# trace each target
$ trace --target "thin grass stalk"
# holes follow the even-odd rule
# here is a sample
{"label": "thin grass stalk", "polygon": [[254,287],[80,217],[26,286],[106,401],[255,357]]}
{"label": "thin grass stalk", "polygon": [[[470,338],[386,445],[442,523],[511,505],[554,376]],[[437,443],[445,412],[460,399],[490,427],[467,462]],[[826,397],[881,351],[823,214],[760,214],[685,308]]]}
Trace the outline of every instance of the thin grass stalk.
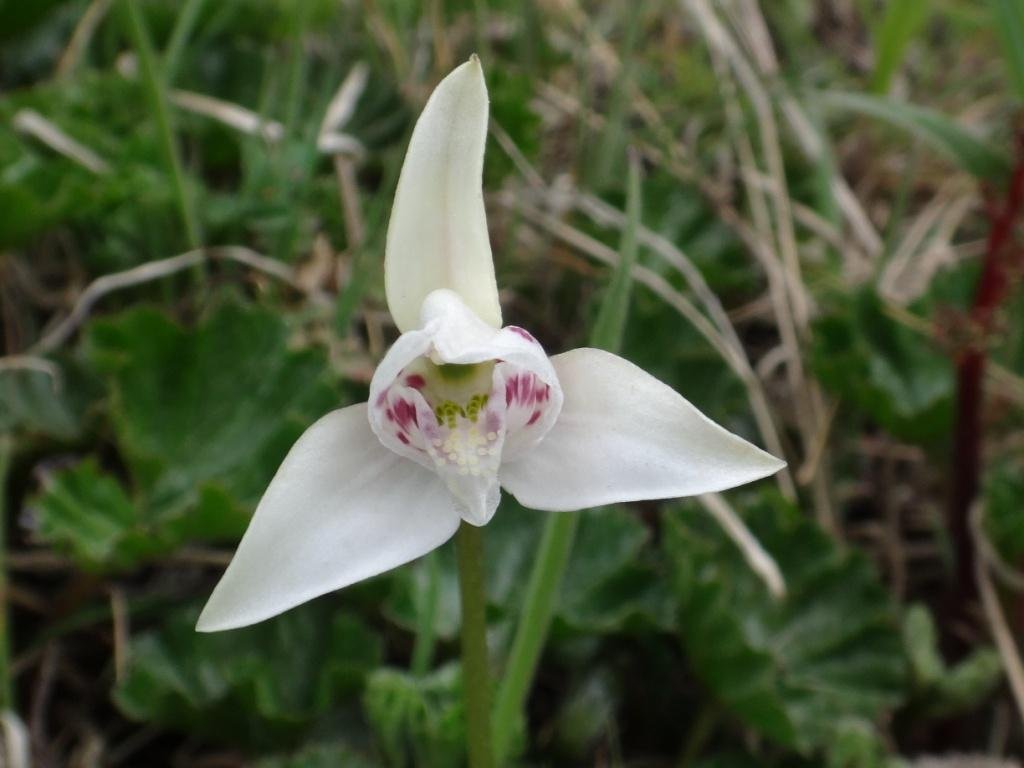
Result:
{"label": "thin grass stalk", "polygon": [[206,0],[185,0],[176,20],[174,27],[163,54],[163,71],[164,83],[169,87],[175,81],[183,54],[205,4]]}
{"label": "thin grass stalk", "polygon": [[196,250],[202,243],[193,201],[188,191],[174,134],[170,112],[167,105],[166,88],[148,36],[137,0],[124,0],[128,19],[128,28],[140,65],[143,88],[157,127],[161,149],[167,169],[171,175],[176,200],[185,230],[188,247]]}

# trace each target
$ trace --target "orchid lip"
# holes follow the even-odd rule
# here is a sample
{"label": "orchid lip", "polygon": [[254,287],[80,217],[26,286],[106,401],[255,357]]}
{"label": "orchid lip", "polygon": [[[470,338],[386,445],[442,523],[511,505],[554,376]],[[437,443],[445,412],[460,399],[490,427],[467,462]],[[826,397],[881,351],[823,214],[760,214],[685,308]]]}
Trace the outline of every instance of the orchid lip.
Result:
{"label": "orchid lip", "polygon": [[371,383],[369,417],[371,427],[383,446],[437,473],[451,492],[462,518],[478,525],[490,519],[500,498],[499,466],[538,444],[553,426],[561,408],[562,394],[558,379],[544,349],[528,332],[516,327],[496,329],[485,322],[451,290],[439,289],[428,294],[421,309],[421,328],[402,334],[381,362]]}

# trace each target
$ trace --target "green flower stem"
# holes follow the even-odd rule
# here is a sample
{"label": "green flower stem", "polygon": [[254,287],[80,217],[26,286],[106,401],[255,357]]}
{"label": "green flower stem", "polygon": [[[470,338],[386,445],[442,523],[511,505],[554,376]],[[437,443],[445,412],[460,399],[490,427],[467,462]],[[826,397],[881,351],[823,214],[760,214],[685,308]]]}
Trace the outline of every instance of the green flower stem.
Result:
{"label": "green flower stem", "polygon": [[13,451],[12,439],[7,435],[0,435],[0,711],[14,708],[13,686],[10,665],[10,647],[8,605],[8,589],[6,565],[6,544],[7,516],[6,504],[7,494],[7,476]]}
{"label": "green flower stem", "polygon": [[196,249],[202,244],[193,202],[188,192],[174,135],[166,97],[166,89],[139,8],[138,0],[123,0],[128,16],[128,30],[137,54],[142,82],[151,111],[156,122],[166,166],[172,177],[173,185],[189,248]]}
{"label": "green flower stem", "polygon": [[436,624],[440,581],[440,569],[436,552],[431,552],[424,558],[428,573],[426,587],[422,594],[418,612],[417,630],[410,667],[414,675],[423,676],[429,670],[436,641],[435,624]]}
{"label": "green flower stem", "polygon": [[578,526],[579,512],[551,513],[545,527],[538,554],[531,572],[524,601],[524,607],[495,702],[493,735],[496,763],[501,766],[507,759],[514,740],[518,734],[525,704],[548,632],[559,593],[559,587],[567,565]]}
{"label": "green flower stem", "polygon": [[[507,760],[523,719],[524,709],[551,623],[578,526],[579,512],[549,514],[529,580],[521,614],[503,677],[496,696],[493,733],[496,763],[501,766]],[[626,224],[620,246],[620,260],[612,276],[590,338],[592,346],[616,353],[621,347],[632,289],[632,268],[636,261],[637,233],[641,215],[640,161],[635,152],[630,152],[627,185]]]}
{"label": "green flower stem", "polygon": [[486,631],[486,598],[483,559],[483,529],[462,522],[457,534],[456,542],[461,604],[461,630],[462,674],[466,712],[467,744],[470,768],[493,768],[490,723],[490,683]]}

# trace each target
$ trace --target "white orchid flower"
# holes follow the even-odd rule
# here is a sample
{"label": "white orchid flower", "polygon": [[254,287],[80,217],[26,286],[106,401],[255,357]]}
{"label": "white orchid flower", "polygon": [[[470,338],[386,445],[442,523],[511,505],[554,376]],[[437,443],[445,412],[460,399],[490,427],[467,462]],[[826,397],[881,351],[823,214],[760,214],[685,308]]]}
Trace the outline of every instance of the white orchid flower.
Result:
{"label": "white orchid flower", "polygon": [[485,218],[482,173],[489,103],[480,63],[475,56],[444,79],[431,96],[415,127],[397,189],[386,242],[386,291],[389,307],[401,334],[372,377],[369,402],[333,411],[311,426],[291,449],[259,504],[236,553],[199,619],[199,631],[223,630],[259,622],[320,595],[407,563],[444,544],[464,521],[480,527],[492,519],[503,487],[527,507],[558,512],[619,502],[687,496],[723,490],[776,473],[784,463],[712,422],[672,389],[620,357],[595,349],[577,349],[550,358],[531,334],[517,326],[503,326]]}

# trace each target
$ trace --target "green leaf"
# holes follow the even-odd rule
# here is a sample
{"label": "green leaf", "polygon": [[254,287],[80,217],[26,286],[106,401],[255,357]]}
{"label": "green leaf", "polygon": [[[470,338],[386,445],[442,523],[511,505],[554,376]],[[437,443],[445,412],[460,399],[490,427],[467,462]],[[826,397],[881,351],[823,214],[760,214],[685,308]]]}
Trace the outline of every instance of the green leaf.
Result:
{"label": "green leaf", "polygon": [[1024,496],[1024,457],[1006,459],[998,464],[987,474],[985,486],[985,522],[987,532],[992,542],[1007,563],[1019,567],[1024,563],[1024,514],[1021,514],[1021,500]]}
{"label": "green leaf", "polygon": [[54,474],[34,505],[41,537],[67,550],[90,569],[126,569],[143,560],[171,550],[189,540],[215,541],[236,539],[244,529],[250,511],[284,455],[305,424],[329,408],[331,396],[323,382],[324,364],[318,354],[288,351],[286,327],[278,317],[267,311],[226,303],[195,330],[184,331],[154,309],[138,309],[93,324],[88,339],[89,354],[98,369],[107,374],[112,394],[111,408],[120,447],[130,474],[131,495],[116,478],[103,474],[93,460]]}
{"label": "green leaf", "polygon": [[556,618],[573,629],[588,633],[606,634],[626,629],[638,622],[669,629],[671,625],[671,595],[664,585],[664,580],[644,553],[649,540],[649,532],[635,514],[622,507],[606,507],[586,511],[581,515],[579,528],[562,585],[560,599],[556,607]]}
{"label": "green leaf", "polygon": [[889,756],[882,738],[877,729],[862,720],[855,719],[837,721],[833,738],[826,746],[826,768],[906,768],[902,762]]}
{"label": "green leaf", "polygon": [[247,745],[287,744],[305,732],[317,719],[345,701],[354,702],[368,674],[381,660],[380,639],[359,619],[347,613],[338,613],[331,600],[319,600],[257,625],[228,633],[200,634],[194,630],[197,611],[187,610],[171,615],[159,629],[133,639],[128,657],[131,661],[125,676],[113,691],[114,702],[130,718],[176,728],[220,742]]}
{"label": "green leaf", "polygon": [[994,25],[1000,39],[1011,82],[1015,88],[1019,99],[1024,99],[1024,0],[990,0]]}
{"label": "green leaf", "polygon": [[214,485],[201,489],[198,504],[172,517],[155,513],[150,507],[129,497],[118,480],[102,472],[92,457],[72,468],[61,470],[48,477],[41,492],[34,498],[30,508],[34,514],[40,538],[68,552],[85,568],[91,570],[127,570],[141,562],[171,551],[187,541],[217,541],[236,536],[248,523],[248,514]]}
{"label": "green leaf", "polygon": [[915,688],[912,707],[919,717],[947,717],[973,709],[992,693],[1002,679],[1002,668],[998,653],[990,648],[977,648],[951,668],[947,667],[939,651],[938,636],[932,616],[923,605],[915,605],[909,609],[905,618],[903,632]]}
{"label": "green leaf", "polygon": [[96,367],[107,375],[112,392],[111,407],[118,443],[137,487],[153,515],[172,519],[198,507],[213,513],[233,504],[250,507],[257,501],[289,447],[311,421],[331,408],[333,397],[326,383],[326,364],[320,353],[290,350],[285,322],[268,310],[227,301],[194,329],[185,330],[154,309],[136,308],[111,319],[94,322],[88,333],[88,352]]}
{"label": "green leaf", "polygon": [[154,535],[147,531],[139,514],[117,480],[101,472],[95,460],[90,458],[70,469],[57,472],[46,480],[43,491],[32,504],[41,538],[71,552],[78,561],[90,568],[123,566],[163,548]]}
{"label": "green leaf", "polygon": [[52,372],[26,369],[0,369],[0,433],[11,431],[23,431],[42,434],[61,439],[69,439],[78,435],[87,404],[95,393],[95,385],[74,366],[61,366],[55,362]]}
{"label": "green leaf", "polygon": [[945,438],[951,425],[954,382],[952,367],[947,357],[929,346],[927,341],[886,315],[880,300],[870,288],[850,298],[842,297],[831,303],[832,313],[816,323],[811,358],[813,369],[825,386],[866,414],[877,423],[898,437],[925,443]]}
{"label": "green leaf", "polygon": [[931,4],[928,0],[900,0],[885,5],[882,19],[873,31],[876,63],[871,82],[871,89],[876,93],[888,93],[893,75],[902,63],[907,47],[916,34],[921,30],[928,18]]}
{"label": "green leaf", "polygon": [[382,750],[391,766],[444,766],[461,764],[464,748],[464,730],[460,672],[458,665],[448,665],[423,678],[417,678],[400,670],[381,668],[373,672],[368,679],[364,699],[364,707]]}
{"label": "green leaf", "polygon": [[933,110],[881,97],[857,93],[832,91],[821,94],[822,105],[835,111],[853,112],[874,118],[911,133],[951,158],[963,169],[980,179],[996,180],[1006,177],[1010,164],[1008,156],[976,136],[947,117]]}
{"label": "green leaf", "polygon": [[828,536],[781,499],[770,495],[749,507],[745,516],[753,534],[776,559],[787,581],[787,596],[779,601],[772,600],[728,537],[708,517],[686,507],[665,515],[665,549],[674,566],[676,587],[680,598],[680,625],[693,670],[728,709],[751,728],[778,743],[804,752],[829,746],[841,723],[870,722],[902,701],[906,680],[906,667],[894,607],[865,558],[840,550]]}
{"label": "green leaf", "polygon": [[904,618],[903,631],[911,671],[917,684],[923,686],[931,686],[940,680],[945,673],[946,669],[938,649],[938,641],[936,629],[931,615],[925,606],[917,604],[909,608]]}

